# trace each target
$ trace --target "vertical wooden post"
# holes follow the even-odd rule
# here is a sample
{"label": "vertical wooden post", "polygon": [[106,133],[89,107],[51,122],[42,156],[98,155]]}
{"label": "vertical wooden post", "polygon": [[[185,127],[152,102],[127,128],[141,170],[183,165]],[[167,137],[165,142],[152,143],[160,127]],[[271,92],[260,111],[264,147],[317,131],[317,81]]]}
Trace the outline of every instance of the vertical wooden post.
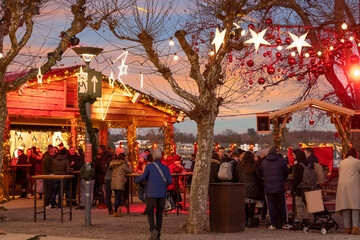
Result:
{"label": "vertical wooden post", "polygon": [[165,157],[166,157],[173,154],[174,153],[173,144],[173,135],[174,137],[173,130],[173,123],[171,122],[166,122],[164,126],[164,134],[165,138],[164,143],[164,147]]}
{"label": "vertical wooden post", "polygon": [[127,126],[127,133],[126,131],[127,139],[127,152],[128,158],[131,163],[133,167],[136,166],[137,162],[137,150],[136,127],[136,123],[137,122],[133,121]]}
{"label": "vertical wooden post", "polygon": [[10,144],[10,122],[9,115],[7,115],[4,132],[3,154],[2,159],[3,174],[2,174],[0,183],[1,183],[3,190],[3,197],[7,199],[10,197],[9,194],[9,177],[10,173],[9,170],[9,166],[11,161]]}
{"label": "vertical wooden post", "polygon": [[278,147],[280,147],[281,139],[279,124],[279,118],[277,117],[275,117],[272,121],[274,129],[274,145]]}
{"label": "vertical wooden post", "polygon": [[77,145],[76,143],[77,135],[76,128],[76,124],[77,120],[74,118],[72,118],[71,121],[71,134],[72,140],[71,138],[71,143],[73,147],[77,148],[76,145]]}
{"label": "vertical wooden post", "polygon": [[103,145],[107,146],[108,144],[108,127],[106,123],[104,122],[105,123],[101,123],[99,127],[99,145]]}

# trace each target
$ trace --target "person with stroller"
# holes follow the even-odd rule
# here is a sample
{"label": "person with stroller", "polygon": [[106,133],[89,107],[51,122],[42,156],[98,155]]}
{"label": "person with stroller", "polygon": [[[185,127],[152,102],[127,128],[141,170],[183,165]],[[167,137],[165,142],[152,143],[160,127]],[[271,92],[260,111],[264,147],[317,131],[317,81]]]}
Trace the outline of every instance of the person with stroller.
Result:
{"label": "person with stroller", "polygon": [[[345,159],[341,161],[338,170],[339,174],[339,178],[336,197],[336,212],[340,211],[343,217],[345,230],[344,231],[345,234],[349,234],[360,235],[359,226],[360,197],[360,161],[357,157],[357,152],[354,148],[350,148],[347,153]],[[351,221],[352,223],[352,229],[351,226]]]}

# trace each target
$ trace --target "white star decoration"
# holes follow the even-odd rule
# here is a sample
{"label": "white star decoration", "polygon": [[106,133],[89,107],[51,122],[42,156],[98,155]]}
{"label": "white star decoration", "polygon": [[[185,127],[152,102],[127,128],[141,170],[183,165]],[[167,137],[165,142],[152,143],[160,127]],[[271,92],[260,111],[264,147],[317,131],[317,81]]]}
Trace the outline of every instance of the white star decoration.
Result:
{"label": "white star decoration", "polygon": [[216,52],[217,53],[224,40],[225,35],[226,31],[226,29],[224,30],[220,33],[217,27],[216,29],[215,38],[213,40],[211,44],[215,44],[215,48]]}
{"label": "white star decoration", "polygon": [[82,93],[87,93],[88,81],[87,82],[88,78],[88,73],[84,72],[83,73],[82,65],[80,68],[80,72],[75,74],[78,78],[79,88],[79,92]]}
{"label": "white star decoration", "polygon": [[41,68],[39,67],[37,78],[38,80],[38,84],[42,84],[42,82],[43,76],[41,72]]}
{"label": "white star decoration", "polygon": [[303,47],[313,47],[310,44],[305,41],[306,35],[307,37],[308,32],[303,35],[299,37],[291,33],[289,33],[291,38],[292,38],[293,41],[294,42],[285,49],[288,49],[296,47],[300,56],[302,48]]}
{"label": "white star decoration", "polygon": [[122,83],[121,76],[126,75],[127,75],[127,70],[128,66],[126,65],[125,64],[126,59],[128,54],[128,51],[124,51],[114,62],[119,61],[121,60],[121,64],[122,65],[118,66],[119,70],[118,77],[118,81],[121,81]]}
{"label": "white star decoration", "polygon": [[269,45],[271,44],[268,42],[263,38],[267,30],[267,29],[264,30],[258,34],[254,31],[251,29],[249,29],[252,36],[253,37],[245,42],[246,43],[254,43],[255,47],[256,52],[257,51],[260,45],[260,44]]}

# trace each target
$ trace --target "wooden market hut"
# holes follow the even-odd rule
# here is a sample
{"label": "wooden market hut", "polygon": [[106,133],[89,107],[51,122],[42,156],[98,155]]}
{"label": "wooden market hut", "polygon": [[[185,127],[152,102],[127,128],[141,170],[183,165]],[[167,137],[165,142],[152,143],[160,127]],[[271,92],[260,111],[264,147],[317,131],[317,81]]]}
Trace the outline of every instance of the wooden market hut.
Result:
{"label": "wooden market hut", "polygon": [[[7,106],[8,110],[7,133],[11,130],[23,129],[27,131],[46,131],[46,129],[54,129],[67,127],[71,133],[70,145],[76,146],[79,142],[78,133],[79,126],[81,119],[78,106],[77,81],[77,76],[80,66],[74,66],[72,67],[53,69],[39,79],[32,80],[22,86],[19,90],[7,93]],[[123,84],[108,78],[107,76],[102,75],[102,98],[97,100],[92,106],[91,117],[93,127],[99,129],[99,144],[107,145],[107,138],[108,128],[126,128],[128,147],[128,155],[131,160],[136,161],[136,150],[137,146],[136,137],[136,129],[150,127],[164,127],[165,143],[164,150],[167,155],[173,153],[173,124],[183,119],[183,113],[178,109],[166,103]],[[23,75],[25,73],[9,73],[6,77],[6,81],[10,81]]]}

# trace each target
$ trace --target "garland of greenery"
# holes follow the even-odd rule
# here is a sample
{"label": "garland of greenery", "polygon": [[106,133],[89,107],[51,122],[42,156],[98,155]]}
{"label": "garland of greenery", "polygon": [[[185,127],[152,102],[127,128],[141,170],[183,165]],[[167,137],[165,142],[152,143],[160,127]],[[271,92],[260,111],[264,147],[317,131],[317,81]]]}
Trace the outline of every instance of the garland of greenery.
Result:
{"label": "garland of greenery", "polygon": [[[90,142],[92,145],[92,163],[94,163],[97,157],[97,153],[98,149],[95,132],[92,125],[91,118],[88,118],[86,111],[86,103],[88,103],[92,104],[96,101],[96,97],[91,95],[81,97],[78,101],[79,111],[83,122],[85,122],[85,126],[87,131],[89,135]],[[83,166],[80,171],[80,177],[85,180],[89,181],[94,176],[95,172],[93,168],[90,170],[86,170],[84,166]]]}

